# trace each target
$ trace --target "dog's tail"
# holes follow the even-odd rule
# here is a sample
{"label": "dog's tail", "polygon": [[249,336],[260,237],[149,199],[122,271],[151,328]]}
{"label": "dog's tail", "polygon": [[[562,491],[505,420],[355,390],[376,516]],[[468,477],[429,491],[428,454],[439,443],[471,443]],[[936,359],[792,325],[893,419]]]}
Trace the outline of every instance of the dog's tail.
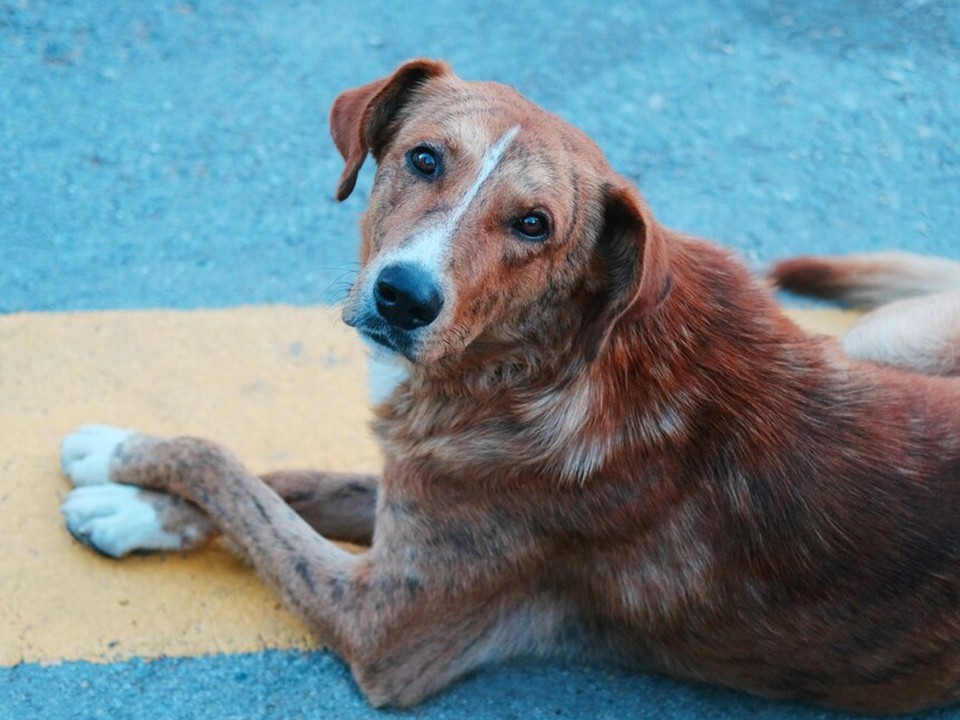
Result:
{"label": "dog's tail", "polygon": [[774,264],[769,273],[771,279],[777,286],[796,293],[835,300],[848,305],[869,308],[875,307],[900,299],[920,296],[960,288],[960,263],[940,258],[896,252],[831,257],[819,256],[803,256],[787,259]]}

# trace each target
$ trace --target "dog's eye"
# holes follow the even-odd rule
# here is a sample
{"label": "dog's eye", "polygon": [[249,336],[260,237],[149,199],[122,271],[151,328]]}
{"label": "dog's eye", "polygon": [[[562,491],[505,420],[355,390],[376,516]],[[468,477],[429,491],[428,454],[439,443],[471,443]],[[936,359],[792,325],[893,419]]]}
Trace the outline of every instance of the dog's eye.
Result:
{"label": "dog's eye", "polygon": [[429,178],[435,177],[438,172],[440,163],[436,152],[430,148],[425,146],[419,146],[410,151],[408,157],[410,163],[414,170],[420,174]]}
{"label": "dog's eye", "polygon": [[535,242],[542,242],[546,240],[550,230],[548,218],[542,213],[538,212],[532,212],[516,219],[512,224],[512,229],[524,240]]}

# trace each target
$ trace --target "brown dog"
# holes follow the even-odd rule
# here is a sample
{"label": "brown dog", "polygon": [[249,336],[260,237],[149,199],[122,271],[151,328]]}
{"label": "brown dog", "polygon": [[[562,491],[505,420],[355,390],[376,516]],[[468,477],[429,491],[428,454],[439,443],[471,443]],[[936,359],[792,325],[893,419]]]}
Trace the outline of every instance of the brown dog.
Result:
{"label": "brown dog", "polygon": [[902,253],[877,253],[839,258],[800,257],[781,262],[773,268],[772,279],[782,287],[800,293],[834,299],[846,304],[872,309],[844,336],[843,349],[852,356],[933,375],[960,375],[960,263]]}
{"label": "brown dog", "polygon": [[[897,712],[949,703],[960,697],[960,383],[850,360],[831,339],[807,336],[780,312],[769,290],[722,249],[661,227],[634,186],[613,171],[589,138],[502,85],[460,81],[444,63],[415,60],[384,79],[340,95],[330,116],[333,136],[347,163],[337,197],[347,197],[368,151],[380,164],[362,227],[362,269],[346,304],[343,318],[366,338],[404,359],[410,376],[377,411],[374,428],[387,457],[382,478],[298,471],[256,478],[228,451],[206,439],[163,439],[104,427],[86,427],[64,440],[63,466],[78,488],[64,505],[69,526],[78,538],[107,554],[193,545],[219,528],[244,548],[259,571],[348,663],[372,704],[412,705],[481,663],[519,654],[576,654],[761,694],[862,711]],[[348,554],[327,538],[371,542],[364,554]]]}

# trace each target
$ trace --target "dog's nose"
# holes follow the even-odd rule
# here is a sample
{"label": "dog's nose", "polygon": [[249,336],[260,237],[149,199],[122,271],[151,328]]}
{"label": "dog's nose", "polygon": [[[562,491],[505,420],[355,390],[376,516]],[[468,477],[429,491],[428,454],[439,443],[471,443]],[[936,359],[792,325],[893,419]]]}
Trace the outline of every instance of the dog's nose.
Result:
{"label": "dog's nose", "polygon": [[404,330],[410,330],[428,325],[436,319],[443,305],[443,297],[437,284],[427,272],[414,265],[394,264],[386,267],[380,272],[375,283],[374,294],[376,306],[379,313],[389,324]]}

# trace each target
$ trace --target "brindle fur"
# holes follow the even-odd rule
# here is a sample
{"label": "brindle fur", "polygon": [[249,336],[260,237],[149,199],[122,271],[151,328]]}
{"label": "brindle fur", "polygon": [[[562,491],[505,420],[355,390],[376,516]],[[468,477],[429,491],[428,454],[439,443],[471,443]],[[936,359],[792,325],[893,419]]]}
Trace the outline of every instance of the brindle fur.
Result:
{"label": "brindle fur", "polygon": [[[332,111],[332,133],[348,164],[337,194],[348,196],[368,149],[380,165],[363,226],[363,263],[406,241],[436,206],[455,205],[486,146],[516,124],[523,130],[453,237],[450,261],[457,294],[412,353],[410,376],[376,412],[374,428],[387,458],[380,481],[317,474],[281,474],[258,480],[227,450],[207,440],[132,436],[114,459],[110,479],[188,498],[247,552],[256,568],[347,662],[372,704],[413,705],[479,664],[519,654],[577,654],[776,697],[865,712],[901,712],[950,703],[960,698],[960,383],[862,363],[845,356],[833,340],[806,335],[780,312],[770,292],[725,251],[660,226],[635,188],[611,170],[598,149],[583,134],[501,85],[462,82],[442,63],[416,60],[379,82],[343,93]],[[440,183],[419,182],[403,166],[404,153],[426,139],[446,143],[448,176]],[[548,208],[555,231],[545,244],[524,243],[505,229],[510,218],[531,207]],[[369,279],[362,271],[344,311],[352,324]],[[365,540],[372,533],[369,551],[351,555],[328,539]]]}

